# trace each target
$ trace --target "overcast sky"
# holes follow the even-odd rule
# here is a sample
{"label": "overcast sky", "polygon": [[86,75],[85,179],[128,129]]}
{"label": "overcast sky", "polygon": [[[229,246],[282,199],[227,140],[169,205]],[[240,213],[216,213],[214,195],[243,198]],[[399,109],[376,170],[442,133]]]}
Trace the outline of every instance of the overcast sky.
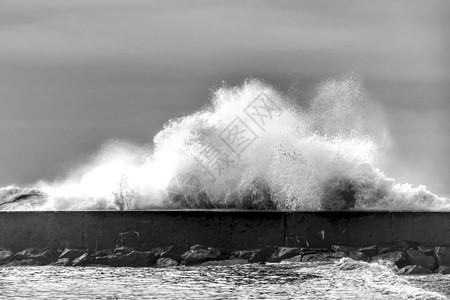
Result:
{"label": "overcast sky", "polygon": [[347,75],[354,71],[361,79],[370,96],[384,106],[394,142],[386,169],[388,175],[416,184],[425,183],[434,193],[450,192],[450,45],[449,41],[450,6],[448,1],[172,1],[98,1],[86,0],[66,1],[0,0],[0,185],[28,185],[40,179],[52,180],[92,155],[108,139],[120,139],[139,144],[151,143],[152,138],[169,119],[190,113],[205,105],[212,87],[219,87],[224,80],[232,84],[240,84],[244,78],[251,76],[264,79],[286,93],[294,85],[298,88],[331,76]]}

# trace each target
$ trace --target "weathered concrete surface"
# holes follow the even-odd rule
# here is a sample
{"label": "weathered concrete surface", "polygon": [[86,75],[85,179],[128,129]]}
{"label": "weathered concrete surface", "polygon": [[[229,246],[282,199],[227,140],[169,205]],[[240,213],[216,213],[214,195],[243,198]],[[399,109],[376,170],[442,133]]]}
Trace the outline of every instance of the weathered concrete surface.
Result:
{"label": "weathered concrete surface", "polygon": [[62,248],[82,245],[83,225],[84,214],[81,212],[0,212],[0,247],[3,247],[16,250],[24,249],[32,245],[39,247],[53,246]]}
{"label": "weathered concrete surface", "polygon": [[344,245],[361,246],[387,243],[392,241],[405,240],[415,241],[422,245],[443,245],[450,244],[450,212],[406,212],[366,211],[333,211],[327,212],[286,212],[286,246],[328,247],[332,245]]}
{"label": "weathered concrete surface", "polygon": [[203,244],[228,249],[247,249],[266,245],[289,246],[328,247],[334,244],[357,246],[380,244],[400,240],[412,240],[424,245],[450,245],[450,213],[442,212],[379,212],[357,211],[300,212],[213,210],[156,210],[154,211],[86,211],[56,212],[0,212],[0,247],[20,250],[29,247],[44,247],[106,249],[115,247],[118,234],[129,230],[138,232],[141,244],[146,243],[149,248],[153,247],[178,244]]}
{"label": "weathered concrete surface", "polygon": [[176,210],[168,211],[130,211],[126,212],[106,211],[88,211],[84,213],[84,232],[82,244],[90,248],[115,248],[117,233],[132,230],[139,232],[141,243],[146,242],[150,248],[159,246],[189,244],[187,245],[202,244],[225,248],[248,248],[270,244],[280,245],[284,243],[284,214],[279,212],[245,211],[187,210],[182,211]]}

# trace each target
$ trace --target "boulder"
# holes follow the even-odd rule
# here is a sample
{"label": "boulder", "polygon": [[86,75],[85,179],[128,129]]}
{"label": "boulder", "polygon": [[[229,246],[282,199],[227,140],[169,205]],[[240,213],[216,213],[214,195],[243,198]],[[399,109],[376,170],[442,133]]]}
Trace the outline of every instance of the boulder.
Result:
{"label": "boulder", "polygon": [[40,249],[36,248],[29,248],[17,253],[14,255],[14,259],[19,261],[24,260],[32,260],[34,261],[36,265],[45,265],[49,264],[57,259],[58,255],[58,254],[55,249],[49,248]]}
{"label": "boulder", "polygon": [[413,265],[408,265],[399,270],[400,275],[401,274],[410,275],[417,274],[415,275],[424,274],[429,274],[433,273],[432,271],[428,269],[421,266]]}
{"label": "boulder", "polygon": [[435,273],[444,274],[450,274],[450,266],[441,266],[435,270]]}
{"label": "boulder", "polygon": [[390,252],[404,252],[408,250],[417,246],[417,243],[415,242],[404,240],[400,240],[402,241],[399,241],[383,244],[377,246],[378,251],[378,255],[383,254]]}
{"label": "boulder", "polygon": [[417,245],[417,250],[418,250],[426,255],[433,256],[434,256],[434,251],[435,247],[433,246],[427,246],[419,245],[418,247]]}
{"label": "boulder", "polygon": [[52,263],[52,265],[57,266],[71,266],[72,264],[70,259],[68,258],[61,258],[59,259],[55,262]]}
{"label": "boulder", "polygon": [[126,254],[120,253],[104,256],[94,257],[89,260],[89,264],[106,265],[116,267],[148,267],[155,263],[157,258],[154,254],[149,251],[136,251],[134,250]]}
{"label": "boulder", "polygon": [[285,262],[301,262],[302,260],[302,256],[304,255],[300,254],[295,256],[294,256],[290,258],[283,260]]}
{"label": "boulder", "polygon": [[450,266],[450,247],[435,247],[435,249],[434,253],[439,266]]}
{"label": "boulder", "polygon": [[408,265],[408,259],[405,252],[399,251],[395,251],[393,252],[389,252],[381,254],[374,256],[371,258],[371,262],[389,261],[396,265],[398,268],[402,268]]}
{"label": "boulder", "polygon": [[431,270],[435,270],[437,266],[436,265],[436,261],[434,257],[426,255],[422,252],[418,250],[410,249],[406,252],[410,265],[417,265]]}
{"label": "boulder", "polygon": [[134,249],[132,247],[126,246],[117,245],[113,252],[116,254],[124,254],[132,252]]}
{"label": "boulder", "polygon": [[301,249],[301,253],[302,255],[309,254],[328,253],[330,253],[330,249],[326,248],[299,248]]}
{"label": "boulder", "polygon": [[216,248],[203,245],[195,245],[190,248],[190,250],[181,255],[181,260],[183,264],[188,265],[192,265],[201,263],[206,261],[215,260],[221,260],[229,258],[229,254],[225,251]]}
{"label": "boulder", "polygon": [[81,255],[81,256],[74,259],[73,258],[72,265],[75,266],[84,266],[90,263],[91,255],[87,252]]}
{"label": "boulder", "polygon": [[348,257],[354,260],[358,261],[362,261],[366,262],[370,261],[370,259],[367,255],[362,252],[356,251],[351,251],[348,255]]}
{"label": "boulder", "polygon": [[67,258],[71,261],[83,255],[87,250],[75,249],[70,249],[66,248],[61,254],[58,259]]}
{"label": "boulder", "polygon": [[251,263],[263,262],[270,259],[272,255],[273,255],[277,248],[275,247],[267,247],[263,248],[250,250],[242,250],[236,251],[232,253],[232,257],[235,258],[247,260]]}
{"label": "boulder", "polygon": [[102,256],[92,257],[90,260],[90,264],[97,265],[113,266],[117,266],[119,265],[119,261],[118,254],[111,254],[113,255]]}
{"label": "boulder", "polygon": [[301,259],[302,262],[314,262],[327,261],[331,261],[338,260],[346,256],[344,252],[330,252],[328,253],[323,253],[307,254],[303,255]]}
{"label": "boulder", "polygon": [[279,262],[286,259],[296,256],[300,254],[302,250],[301,248],[289,247],[280,247],[275,250],[275,252],[268,258],[267,262]]}
{"label": "boulder", "polygon": [[224,266],[239,265],[246,264],[250,263],[246,260],[244,259],[226,259],[228,260],[211,261],[207,261],[200,264],[200,266]]}
{"label": "boulder", "polygon": [[178,262],[176,260],[166,257],[162,258],[160,258],[156,260],[156,262],[153,266],[157,268],[172,268],[177,266],[178,264]]}
{"label": "boulder", "polygon": [[372,245],[372,246],[359,247],[357,251],[360,252],[364,253],[366,256],[370,257],[374,256],[378,254],[378,249],[376,245]]}
{"label": "boulder", "polygon": [[31,259],[25,259],[23,260],[14,260],[4,265],[4,266],[8,267],[15,266],[38,266],[42,265],[42,264],[35,260]]}
{"label": "boulder", "polygon": [[99,257],[106,256],[114,254],[114,251],[110,249],[104,249],[106,250],[101,250],[93,252],[92,255],[94,257]]}
{"label": "boulder", "polygon": [[119,233],[116,244],[119,246],[126,246],[135,249],[139,248],[140,244],[140,237],[139,232],[131,230],[129,230],[123,233]]}
{"label": "boulder", "polygon": [[339,245],[334,245],[330,248],[335,252],[343,252],[347,254],[348,254],[353,251],[361,252],[365,254],[366,256],[370,257],[374,256],[378,254],[378,250],[376,245],[371,246],[359,247],[354,247]]}
{"label": "boulder", "polygon": [[154,248],[150,251],[153,253],[158,257],[166,258],[170,258],[177,261],[178,263],[181,259],[181,255],[189,250],[189,249],[188,245],[172,245],[170,246],[160,247]]}
{"label": "boulder", "polygon": [[14,259],[14,253],[8,250],[4,250],[0,251],[0,265],[6,264],[7,263]]}
{"label": "boulder", "polygon": [[124,265],[122,266],[135,267],[148,267],[155,263],[157,259],[156,255],[155,254],[148,251],[143,252],[139,251],[133,251],[131,252],[121,256],[120,257],[119,261]]}

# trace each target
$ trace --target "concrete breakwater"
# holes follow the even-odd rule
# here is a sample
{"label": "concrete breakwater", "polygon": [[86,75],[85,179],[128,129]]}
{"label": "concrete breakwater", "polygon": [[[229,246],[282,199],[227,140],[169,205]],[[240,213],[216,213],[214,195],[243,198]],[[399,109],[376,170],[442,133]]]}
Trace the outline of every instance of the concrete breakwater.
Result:
{"label": "concrete breakwater", "polygon": [[336,212],[224,211],[208,210],[174,211],[139,211],[117,212],[106,211],[52,212],[5,212],[0,214],[0,265],[5,266],[54,264],[68,266],[102,265],[117,267],[173,267],[179,265],[224,265],[288,261],[296,262],[332,261],[347,257],[356,260],[368,262],[388,261],[403,274],[429,274],[434,272],[450,274],[450,247],[444,246],[449,243],[450,214],[437,212],[380,212],[354,211]]}
{"label": "concrete breakwater", "polygon": [[115,248],[118,234],[131,230],[138,234],[139,243],[151,248],[170,245],[192,245],[201,244],[224,249],[247,249],[264,246],[274,246],[328,248],[335,245],[361,246],[383,244],[403,240],[413,241],[421,245],[450,245],[450,212],[399,212],[377,211],[318,211],[314,212],[274,211],[199,210],[155,210],[153,211],[70,211],[0,212],[0,247],[17,251],[30,247],[42,247],[93,249],[98,250]]}

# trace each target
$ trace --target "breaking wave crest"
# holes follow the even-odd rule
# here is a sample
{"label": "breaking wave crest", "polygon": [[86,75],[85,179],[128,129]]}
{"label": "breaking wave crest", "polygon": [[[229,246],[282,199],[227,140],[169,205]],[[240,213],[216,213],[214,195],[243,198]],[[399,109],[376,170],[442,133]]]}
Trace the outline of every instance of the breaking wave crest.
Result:
{"label": "breaking wave crest", "polygon": [[382,172],[383,148],[389,137],[380,108],[368,100],[359,82],[352,78],[343,80],[329,80],[320,84],[314,97],[300,105],[298,99],[283,94],[261,80],[247,79],[242,86],[232,87],[225,85],[214,92],[208,105],[196,113],[168,122],[155,137],[153,149],[117,142],[106,145],[94,160],[71,173],[66,179],[52,183],[39,182],[32,188],[7,187],[0,189],[0,209],[11,210],[143,209],[154,208],[229,208],[307,210],[351,209],[394,209],[405,210],[450,209],[449,201],[432,194],[424,186],[414,187],[408,184],[397,183]]}

